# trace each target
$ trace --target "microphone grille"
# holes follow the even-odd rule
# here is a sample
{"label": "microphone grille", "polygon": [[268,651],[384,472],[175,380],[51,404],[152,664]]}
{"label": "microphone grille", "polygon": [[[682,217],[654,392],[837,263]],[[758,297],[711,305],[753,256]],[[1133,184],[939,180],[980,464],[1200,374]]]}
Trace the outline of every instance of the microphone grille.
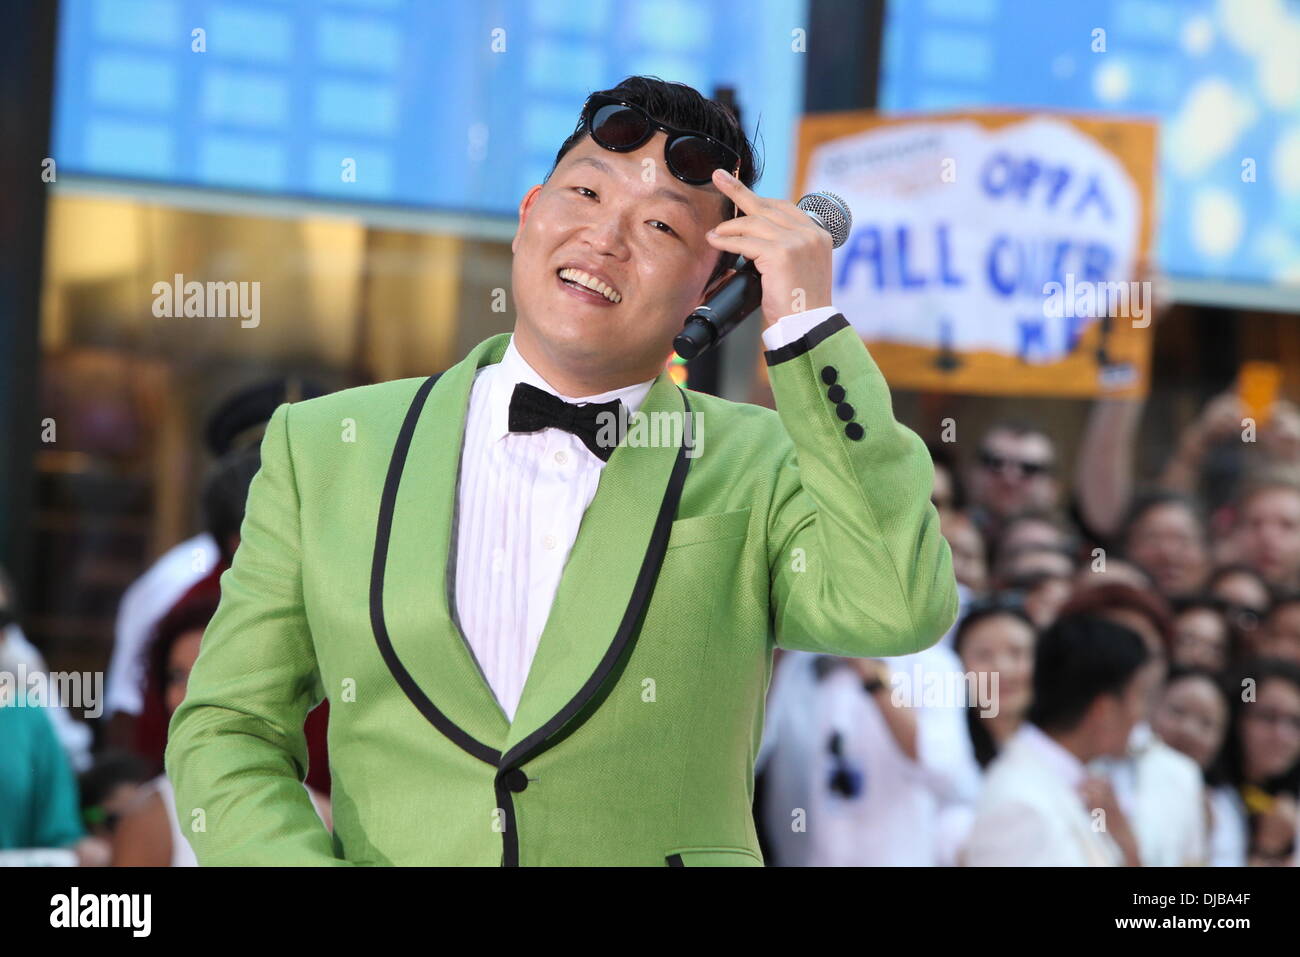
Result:
{"label": "microphone grille", "polygon": [[796,205],[815,219],[831,234],[834,248],[840,248],[848,238],[852,222],[852,215],[845,201],[837,195],[828,191],[820,191],[803,196]]}

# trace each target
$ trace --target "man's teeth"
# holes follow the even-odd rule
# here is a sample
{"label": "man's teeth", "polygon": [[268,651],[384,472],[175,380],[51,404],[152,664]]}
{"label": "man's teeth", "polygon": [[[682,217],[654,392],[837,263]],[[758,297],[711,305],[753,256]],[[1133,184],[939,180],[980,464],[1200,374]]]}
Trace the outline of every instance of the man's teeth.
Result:
{"label": "man's teeth", "polygon": [[600,280],[582,270],[570,267],[559,270],[560,278],[568,280],[597,292],[604,296],[612,302],[618,304],[621,300],[621,294]]}

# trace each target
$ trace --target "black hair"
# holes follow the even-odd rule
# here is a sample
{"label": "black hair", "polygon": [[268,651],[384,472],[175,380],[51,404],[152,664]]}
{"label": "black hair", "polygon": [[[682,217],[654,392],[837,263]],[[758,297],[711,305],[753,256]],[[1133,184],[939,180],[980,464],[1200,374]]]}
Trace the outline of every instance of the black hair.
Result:
{"label": "black hair", "polygon": [[[1012,593],[996,593],[989,598],[972,603],[954,631],[952,646],[953,652],[959,656],[970,631],[979,623],[998,616],[1009,616],[1025,624],[1037,640],[1038,629],[1024,609],[1023,602]],[[997,755],[997,745],[980,713],[979,704],[973,703],[966,708],[966,722],[976,760],[982,769],[988,767]]]}
{"label": "black hair", "polygon": [[[683,83],[666,81],[656,76],[634,76],[625,78],[613,88],[596,92],[615,97],[640,107],[652,117],[670,126],[706,134],[732,148],[740,158],[738,179],[751,189],[761,176],[756,152],[733,112],[723,104],[705,97],[697,90]],[[573,131],[560,146],[551,169],[546,176],[548,180],[564,156],[587,135],[584,120],[580,115]],[[721,252],[717,265],[706,283],[706,287],[735,264],[735,254]],[[729,211],[731,204],[723,198]]]}
{"label": "black hair", "polygon": [[224,560],[228,563],[234,558],[230,551],[230,540],[239,534],[243,519],[250,485],[260,466],[260,450],[256,446],[228,453],[215,464],[203,488],[202,503],[206,528],[216,541]]}
{"label": "black hair", "polygon": [[995,421],[985,429],[979,443],[979,449],[983,449],[990,435],[997,432],[1005,432],[1018,437],[1033,435],[1041,436],[1047,439],[1053,448],[1053,465],[1056,459],[1056,443],[1050,432],[1043,426],[1022,418],[1009,417]]}
{"label": "black hair", "polygon": [[1000,615],[1007,615],[1020,619],[1037,633],[1037,628],[1029,617],[1019,596],[1012,593],[996,592],[986,598],[972,601],[954,630],[952,642],[952,651],[960,656],[962,646],[970,630],[981,621]]}
{"label": "black hair", "polygon": [[208,415],[204,429],[205,441],[210,452],[217,459],[233,450],[259,444],[269,420],[280,405],[309,399],[325,395],[329,390],[313,380],[293,375],[260,382],[226,395]]}
{"label": "black hair", "polygon": [[95,757],[93,765],[78,776],[80,807],[85,823],[89,825],[104,823],[111,832],[116,822],[107,818],[101,806],[121,784],[143,784],[152,777],[151,769],[146,761],[136,753],[123,750],[106,750]]}
{"label": "black hair", "polygon": [[1216,567],[1207,580],[1205,590],[1209,593],[1226,578],[1243,575],[1254,579],[1268,596],[1271,605],[1274,595],[1274,588],[1262,574],[1254,568],[1243,563],[1234,563]]}
{"label": "black hair", "polygon": [[[1248,783],[1245,776],[1245,757],[1241,739],[1243,721],[1254,701],[1246,702],[1241,691],[1242,685],[1247,678],[1255,681],[1256,701],[1259,688],[1268,680],[1284,680],[1300,692],[1300,666],[1289,660],[1258,658],[1244,664],[1229,699],[1232,709],[1228,733],[1219,766],[1224,779],[1239,791]],[[1256,785],[1268,795],[1286,794],[1293,798],[1300,797],[1300,759],[1296,759],[1288,769]],[[1248,824],[1251,849],[1255,846],[1259,817],[1258,811],[1248,809]],[[1286,854],[1294,853],[1294,841]]]}
{"label": "black hair", "polygon": [[146,670],[146,694],[156,694],[161,697],[165,696],[171,651],[182,636],[194,631],[204,632],[218,610],[221,595],[219,579],[210,576],[195,584],[156,624],[144,651]]}
{"label": "black hair", "polygon": [[1039,639],[1036,650],[1033,683],[1033,701],[1027,718],[1044,731],[1070,731],[1078,726],[1095,700],[1104,695],[1121,695],[1140,668],[1149,660],[1150,654],[1142,638],[1131,629],[1097,616],[1076,614],[1058,619]]}
{"label": "black hair", "polygon": [[946,443],[938,443],[927,441],[926,446],[930,454],[933,466],[937,468],[942,468],[948,473],[953,492],[952,511],[961,511],[965,509],[967,501],[967,497],[964,485],[961,479],[955,455],[951,451]]}
{"label": "black hair", "polygon": [[1080,536],[1074,529],[1070,520],[1058,511],[1050,509],[1030,508],[1016,513],[1005,519],[993,544],[990,567],[995,567],[1001,560],[1006,548],[1005,542],[1008,537],[1009,530],[1016,525],[1029,522],[1035,522],[1048,525],[1061,534],[1061,544],[1055,548],[1066,551],[1077,566],[1081,542]]}
{"label": "black hair", "polygon": [[1255,614],[1257,624],[1251,630],[1261,627],[1271,614],[1278,599],[1278,592],[1256,569],[1244,564],[1234,563],[1217,568],[1211,574],[1204,588],[1205,594],[1210,602],[1215,604],[1227,619],[1231,636],[1234,658],[1239,665],[1242,652],[1247,652],[1250,645],[1239,621],[1227,611],[1231,603],[1214,596],[1214,591],[1225,579],[1236,576],[1243,576],[1253,579],[1260,587],[1265,595],[1266,605],[1262,610]]}
{"label": "black hair", "polygon": [[0,631],[18,619],[18,596],[16,584],[3,565],[0,565]]}
{"label": "black hair", "polygon": [[[1247,711],[1256,701],[1245,701],[1240,690],[1245,679],[1253,679],[1257,698],[1259,688],[1268,680],[1284,680],[1300,692],[1300,665],[1288,660],[1269,658],[1255,658],[1240,668],[1234,691],[1228,695],[1232,709],[1229,733],[1224,747],[1222,767],[1227,780],[1238,787],[1246,783],[1243,751],[1240,740],[1242,721]],[[1287,793],[1294,797],[1300,796],[1300,758],[1290,768],[1259,786],[1269,794]]]}
{"label": "black hair", "polygon": [[1202,593],[1188,596],[1174,596],[1167,599],[1175,616],[1180,616],[1185,613],[1200,610],[1207,610],[1213,612],[1226,620],[1223,609],[1216,599],[1206,594]]}
{"label": "black hair", "polygon": [[1148,512],[1158,507],[1177,506],[1188,512],[1194,519],[1203,544],[1207,544],[1207,522],[1203,509],[1193,497],[1178,491],[1157,488],[1144,491],[1138,494],[1127,509],[1120,526],[1124,531],[1125,545],[1135,526]]}
{"label": "black hair", "polygon": [[1273,617],[1279,610],[1285,606],[1300,604],[1300,591],[1290,590],[1283,591],[1275,591],[1272,596],[1272,601],[1269,609],[1264,618],[1265,621]]}
{"label": "black hair", "polygon": [[992,569],[994,579],[1001,583],[1005,590],[1030,591],[1046,580],[1057,576],[1042,572],[1022,573],[1014,578],[1009,577],[1009,567],[1024,555],[1050,554],[1059,555],[1070,561],[1070,577],[1077,573],[1080,565],[1078,557],[1068,546],[1055,546],[1043,544],[1025,544],[1009,550],[999,550],[996,554],[996,562]]}
{"label": "black hair", "polygon": [[[1229,618],[1222,603],[1205,592],[1194,596],[1169,598],[1175,633],[1178,618],[1190,612],[1203,611],[1213,614],[1221,621],[1226,635],[1227,645],[1225,660],[1230,664],[1241,659],[1241,646],[1240,637]],[[1170,642],[1171,662],[1174,649],[1174,642]]]}

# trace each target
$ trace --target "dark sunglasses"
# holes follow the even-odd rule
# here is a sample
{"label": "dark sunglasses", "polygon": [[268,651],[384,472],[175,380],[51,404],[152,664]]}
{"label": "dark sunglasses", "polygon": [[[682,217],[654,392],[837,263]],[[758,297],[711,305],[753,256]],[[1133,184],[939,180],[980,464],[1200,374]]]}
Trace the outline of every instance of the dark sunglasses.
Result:
{"label": "dark sunglasses", "polygon": [[1031,462],[1005,458],[983,450],[979,452],[978,459],[981,465],[988,470],[996,472],[1002,472],[1010,467],[1015,468],[1018,472],[1026,477],[1031,478],[1050,473],[1052,469],[1051,463]]}
{"label": "dark sunglasses", "polygon": [[638,106],[604,94],[593,94],[585,104],[583,118],[586,131],[597,144],[612,151],[629,152],[641,147],[658,129],[668,135],[665,145],[665,161],[670,172],[678,179],[692,185],[703,185],[711,182],[713,170],[721,168],[739,178],[740,156],[734,149],[704,133],[674,128],[656,120]]}

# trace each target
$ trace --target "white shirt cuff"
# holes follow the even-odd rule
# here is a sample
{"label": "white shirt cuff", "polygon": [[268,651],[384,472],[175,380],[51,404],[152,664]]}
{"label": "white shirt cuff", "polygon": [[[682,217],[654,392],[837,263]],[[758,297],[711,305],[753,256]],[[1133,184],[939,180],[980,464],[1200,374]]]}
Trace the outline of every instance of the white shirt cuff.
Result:
{"label": "white shirt cuff", "polygon": [[826,306],[799,313],[784,316],[762,332],[765,348],[769,351],[777,349],[797,340],[821,323],[837,314],[839,310],[833,306]]}

